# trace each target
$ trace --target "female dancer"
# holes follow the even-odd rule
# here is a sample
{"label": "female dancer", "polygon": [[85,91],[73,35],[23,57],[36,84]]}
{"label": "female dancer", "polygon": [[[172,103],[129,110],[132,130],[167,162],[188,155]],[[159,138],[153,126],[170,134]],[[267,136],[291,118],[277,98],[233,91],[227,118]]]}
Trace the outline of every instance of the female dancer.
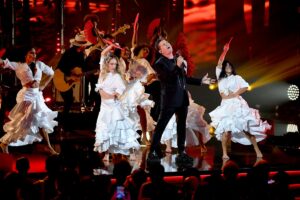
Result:
{"label": "female dancer", "polygon": [[[128,84],[124,93],[120,98],[123,107],[127,112],[130,119],[134,121],[135,125],[135,131],[142,130],[141,125],[141,120],[138,111],[139,106],[140,108],[145,110],[145,115],[147,123],[145,126],[146,131],[145,132],[153,131],[155,127],[155,123],[150,115],[150,109],[154,106],[154,102],[148,99],[149,98],[149,94],[145,93],[145,89],[143,85],[147,80],[147,70],[144,66],[140,65],[139,65],[132,69],[131,69],[129,73],[132,78],[130,78],[130,82]],[[146,138],[146,134],[142,136]]]}
{"label": "female dancer", "polygon": [[[131,51],[132,51],[131,61],[129,64],[129,70],[134,70],[138,66],[142,66],[146,68],[147,72],[146,79],[143,84],[145,88],[145,92],[150,95],[149,99],[153,100],[155,103],[153,107],[150,112],[151,117],[155,120],[157,120],[159,112],[160,96],[160,84],[157,78],[155,70],[152,67],[150,63],[154,62],[153,61],[153,48],[147,44],[137,45],[137,38],[138,24],[135,24],[133,31],[132,42],[132,47]],[[138,112],[141,120],[142,136],[141,140],[145,144],[150,146],[150,142],[146,136],[147,129],[146,125],[152,122],[147,122],[147,115],[145,110],[138,106]],[[152,136],[152,131],[149,131],[150,139]]]}
{"label": "female dancer", "polygon": [[119,62],[117,57],[113,55],[108,55],[105,59],[101,68],[101,72],[95,89],[99,91],[102,100],[100,110],[97,121],[96,128],[96,140],[94,146],[94,151],[103,152],[107,152],[117,154],[129,155],[131,149],[139,149],[139,144],[137,140],[138,136],[134,129],[134,124],[129,118],[125,116],[124,111],[121,106],[120,100],[118,99],[120,95],[122,95],[126,87],[120,73],[119,68]]}
{"label": "female dancer", "polygon": [[247,91],[249,84],[240,76],[236,74],[233,65],[228,61],[224,60],[226,54],[229,49],[230,40],[224,47],[223,52],[220,57],[216,69],[216,76],[218,80],[218,87],[222,100],[221,105],[211,112],[209,114],[212,121],[211,125],[215,128],[215,132],[216,138],[222,141],[223,159],[229,159],[227,152],[227,143],[230,137],[233,142],[237,142],[244,145],[248,145],[252,144],[258,158],[263,156],[257,144],[260,141],[266,138],[265,130],[270,129],[270,125],[266,122],[262,122],[258,110],[250,108],[247,103],[240,95]]}
{"label": "female dancer", "polygon": [[[3,152],[8,153],[8,145],[13,146],[19,146],[34,143],[32,142],[41,141],[43,137],[48,145],[49,150],[51,154],[58,154],[51,146],[48,134],[53,132],[53,129],[58,123],[53,119],[57,117],[57,112],[49,109],[44,102],[42,91],[53,78],[54,72],[51,68],[40,61],[36,61],[36,52],[34,48],[26,48],[21,56],[20,62],[10,62],[8,59],[4,60],[0,59],[0,66],[14,70],[23,87],[18,93],[16,99],[17,103],[10,113],[9,117],[10,121],[4,125],[3,129],[6,133],[0,140],[1,144],[0,145]],[[47,78],[44,84],[40,83],[42,77],[42,73],[46,74]]]}
{"label": "female dancer", "polygon": [[[207,151],[205,144],[206,143],[210,140],[211,136],[209,132],[209,126],[205,120],[203,118],[204,112],[205,114],[205,109],[204,107],[200,105],[195,103],[190,94],[191,93],[188,93],[189,97],[189,102],[190,104],[188,108],[188,111],[186,123],[186,144],[185,144],[187,147],[192,146],[200,146],[202,154],[203,153]],[[177,136],[176,129],[177,125],[176,121],[176,117],[177,116],[173,115],[168,124],[163,134],[161,139],[161,143],[166,144],[166,148],[165,152],[167,153],[171,153],[171,149],[172,147],[177,148]]]}

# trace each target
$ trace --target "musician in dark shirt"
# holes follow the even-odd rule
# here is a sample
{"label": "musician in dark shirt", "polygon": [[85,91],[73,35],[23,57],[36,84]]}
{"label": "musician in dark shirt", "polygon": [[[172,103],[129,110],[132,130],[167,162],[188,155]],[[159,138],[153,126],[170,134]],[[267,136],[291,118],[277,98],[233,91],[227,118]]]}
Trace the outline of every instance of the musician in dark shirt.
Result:
{"label": "musician in dark shirt", "polygon": [[[70,39],[71,47],[65,51],[60,60],[57,67],[64,75],[64,77],[68,77],[73,76],[80,78],[81,74],[82,74],[85,63],[85,55],[84,51],[87,47],[91,45],[85,38],[83,34],[77,34],[74,39]],[[70,129],[70,125],[68,122],[70,109],[74,101],[73,94],[73,87],[71,87],[66,91],[60,91],[60,93],[62,97],[64,102],[63,107],[64,105],[62,116],[62,124],[64,129],[66,130]],[[67,84],[72,85],[79,80],[72,79],[68,80],[67,79]]]}

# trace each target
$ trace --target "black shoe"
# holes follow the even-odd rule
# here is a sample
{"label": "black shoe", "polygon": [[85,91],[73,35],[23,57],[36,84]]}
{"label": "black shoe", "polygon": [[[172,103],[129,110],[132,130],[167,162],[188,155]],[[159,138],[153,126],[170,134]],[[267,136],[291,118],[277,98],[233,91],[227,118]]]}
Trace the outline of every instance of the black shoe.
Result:
{"label": "black shoe", "polygon": [[159,148],[155,150],[156,155],[161,159],[162,158],[166,156],[164,152],[162,152],[160,148]]}
{"label": "black shoe", "polygon": [[193,158],[192,158],[185,153],[183,152],[181,153],[179,153],[176,158],[175,160],[176,164],[180,167],[186,167],[184,168],[191,167],[193,166]]}
{"label": "black shoe", "polygon": [[147,159],[147,163],[160,162],[160,157],[155,153],[157,152],[151,152],[153,153],[149,153]]}

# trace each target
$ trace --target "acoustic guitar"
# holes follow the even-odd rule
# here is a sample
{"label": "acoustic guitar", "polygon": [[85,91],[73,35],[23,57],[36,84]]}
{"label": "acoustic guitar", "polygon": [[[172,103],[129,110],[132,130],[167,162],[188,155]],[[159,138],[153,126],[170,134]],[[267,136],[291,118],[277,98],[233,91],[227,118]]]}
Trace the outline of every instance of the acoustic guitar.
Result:
{"label": "acoustic guitar", "polygon": [[100,73],[98,72],[101,71],[97,69],[86,72],[82,72],[82,69],[78,67],[76,67],[71,71],[71,75],[69,76],[65,76],[65,75],[60,69],[56,69],[54,72],[53,82],[56,89],[61,92],[65,92],[69,90],[76,84],[80,83],[81,79],[83,76],[87,76],[92,74],[96,75]]}

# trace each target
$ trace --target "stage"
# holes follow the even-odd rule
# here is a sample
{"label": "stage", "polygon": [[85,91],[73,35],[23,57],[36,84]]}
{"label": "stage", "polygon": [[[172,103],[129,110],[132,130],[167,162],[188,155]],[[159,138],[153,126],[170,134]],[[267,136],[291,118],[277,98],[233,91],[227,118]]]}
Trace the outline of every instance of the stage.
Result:
{"label": "stage", "polygon": [[[88,163],[92,165],[96,174],[105,174],[112,175],[113,166],[116,158],[110,156],[110,159],[101,161],[99,153],[93,152],[94,137],[95,133],[89,130],[75,130],[68,132],[64,132],[57,128],[55,132],[50,135],[50,139],[56,151],[60,152],[60,157],[64,160],[76,159],[79,164]],[[294,140],[297,138],[287,138],[290,136],[268,136],[267,139],[258,144],[264,156],[263,159],[269,163],[271,171],[288,170],[300,170],[300,149],[296,146],[287,146],[286,144],[290,139]],[[227,160],[222,160],[222,155],[221,142],[213,138],[206,144],[207,152],[202,153],[199,146],[186,148],[187,153],[193,158],[193,167],[197,169],[202,174],[210,174],[216,171],[220,171]],[[45,160],[49,155],[46,144],[42,141],[41,143],[35,143],[31,145],[20,147],[9,147],[10,154],[14,161],[23,156],[29,158],[30,162],[30,173],[42,174],[46,172],[45,165]],[[232,143],[229,152],[230,159],[236,162],[240,168],[240,172],[247,172],[258,161],[252,146],[245,146],[238,144]],[[164,167],[167,175],[181,175],[185,169],[177,166],[175,163],[176,149],[171,153],[167,153],[165,157],[161,159],[161,163]],[[142,144],[141,149],[135,152],[135,159],[128,158],[133,170],[137,168],[143,168],[147,170],[147,164],[146,160],[148,151],[148,147]]]}

